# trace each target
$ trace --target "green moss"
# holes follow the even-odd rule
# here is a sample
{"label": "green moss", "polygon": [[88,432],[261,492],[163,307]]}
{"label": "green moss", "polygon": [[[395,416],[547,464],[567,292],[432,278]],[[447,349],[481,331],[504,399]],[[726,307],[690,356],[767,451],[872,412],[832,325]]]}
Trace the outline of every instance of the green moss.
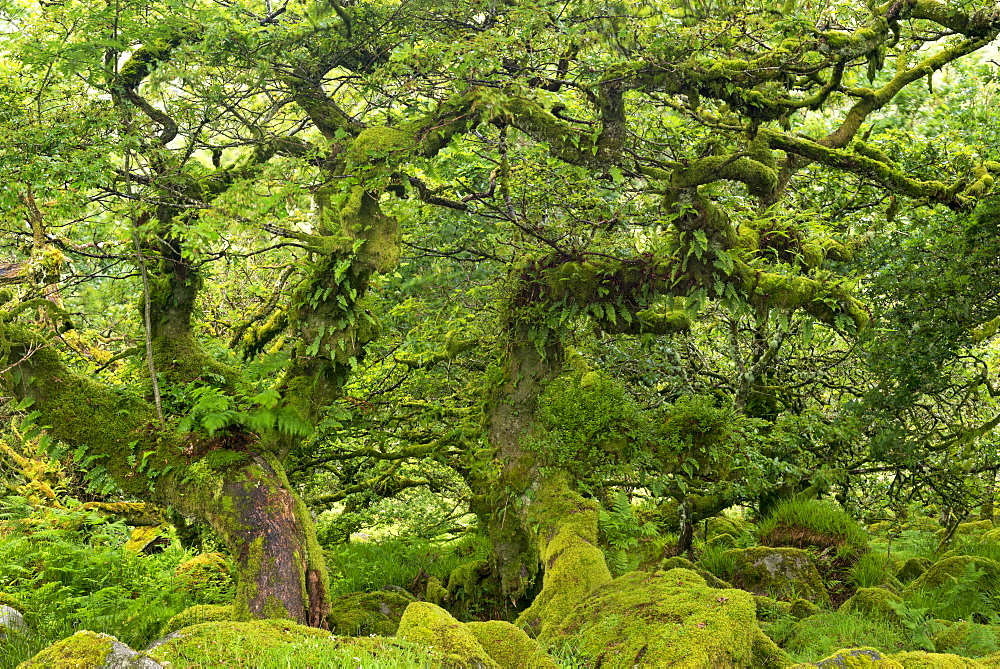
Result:
{"label": "green moss", "polygon": [[866,647],[858,647],[839,650],[817,662],[813,663],[794,665],[793,669],[817,667],[821,669],[833,669],[838,668],[850,669],[859,668],[900,669],[902,665],[897,662],[886,659],[881,652],[874,648]]}
{"label": "green moss", "polygon": [[709,588],[698,574],[685,568],[656,573],[634,572],[627,574],[596,590],[582,601],[552,634],[552,640],[572,639],[578,651],[596,666],[608,668],[642,666],[740,667],[775,667],[787,664],[783,654],[761,631],[755,620],[756,611],[753,597],[743,590]]}
{"label": "green moss", "polygon": [[540,645],[522,630],[506,621],[493,620],[484,622],[470,622],[464,624],[465,629],[473,634],[493,660],[503,669],[556,669],[557,665],[545,652]]}
{"label": "green moss", "polygon": [[752,548],[727,551],[727,555],[732,555],[734,560],[734,583],[754,593],[765,594],[781,599],[805,598],[823,605],[829,601],[829,596],[810,554],[804,550],[793,548],[774,548],[758,546]]}
{"label": "green moss", "polygon": [[658,568],[659,572],[677,568],[687,569],[699,574],[705,581],[708,586],[713,588],[726,589],[731,588],[732,585],[719,578],[707,570],[701,568],[685,558],[678,556],[674,556],[663,561]]}
{"label": "green moss", "polygon": [[361,131],[347,149],[345,157],[349,167],[356,167],[376,164],[398,159],[403,156],[405,152],[415,147],[415,140],[412,134],[401,130],[385,127],[372,127]]}
{"label": "green moss", "polygon": [[[774,621],[791,614],[792,603],[773,599],[764,595],[755,595],[754,598],[758,620],[770,621]],[[799,602],[805,600],[795,600]]]}
{"label": "green moss", "polygon": [[927,571],[933,564],[932,560],[922,557],[914,557],[906,560],[896,574],[896,578],[903,583],[909,583],[917,578]]}
{"label": "green moss", "polygon": [[847,600],[837,610],[842,613],[853,613],[872,614],[893,622],[900,622],[900,617],[889,603],[901,603],[902,599],[897,595],[883,588],[875,587],[859,588],[853,596]]}
{"label": "green moss", "polygon": [[1000,628],[966,621],[955,622],[945,621],[940,621],[945,627],[933,637],[934,649],[940,653],[953,653],[957,655],[978,657],[997,652],[1000,648]]}
{"label": "green moss", "polygon": [[168,532],[168,525],[137,526],[131,531],[129,539],[122,547],[126,550],[134,553],[141,554],[148,545]]}
{"label": "green moss", "polygon": [[821,609],[811,601],[799,598],[793,601],[789,609],[789,614],[796,618],[803,619],[819,613]]}
{"label": "green moss", "polygon": [[[961,523],[957,526],[953,535],[974,535],[987,532],[994,529],[993,520],[984,520]],[[943,538],[947,531],[945,527],[936,531],[939,538]]]}
{"label": "green moss", "polygon": [[972,669],[984,666],[977,661],[951,654],[933,653],[922,651],[908,651],[887,656],[886,661],[895,662],[904,669]]}
{"label": "green moss", "polygon": [[449,662],[464,666],[478,666],[486,668],[499,666],[484,649],[474,634],[442,608],[426,602],[412,602],[406,609],[400,622],[397,634],[399,638],[430,647],[445,657]]}
{"label": "green moss", "polygon": [[725,548],[735,548],[738,542],[735,537],[727,533],[723,533],[712,537],[706,541],[706,546]]}
{"label": "green moss", "polygon": [[228,605],[195,605],[183,610],[169,619],[160,632],[161,637],[186,627],[201,623],[228,620],[232,620],[235,614],[233,607]]}
{"label": "green moss", "polygon": [[97,669],[105,664],[106,659],[113,649],[114,637],[104,634],[100,634],[87,630],[81,630],[70,637],[55,643],[41,651],[29,660],[18,665],[20,669]]}
{"label": "green moss", "polygon": [[539,552],[544,569],[543,587],[530,606],[517,618],[517,625],[544,638],[570,611],[584,597],[598,587],[612,580],[603,554],[597,546],[598,504],[591,500],[586,500],[570,489],[564,475],[558,473],[543,482],[530,509],[530,519],[537,527]]}
{"label": "green moss", "polygon": [[1000,563],[988,558],[976,556],[955,556],[943,559],[931,566],[918,578],[907,587],[904,593],[904,597],[917,592],[934,590],[953,580],[966,577],[971,569],[979,570],[981,574],[976,584],[978,589],[985,594],[992,595],[1000,594]]}
{"label": "green moss", "polygon": [[442,584],[439,578],[435,576],[431,576],[428,580],[425,592],[425,599],[429,602],[441,606],[448,593],[447,589]]}
{"label": "green moss", "polygon": [[344,636],[365,636],[369,635],[386,636],[395,635],[404,611],[413,600],[399,593],[386,591],[346,594],[332,600],[327,618],[332,633]]}
{"label": "green moss", "polygon": [[262,620],[249,622],[222,621],[199,624],[184,628],[179,635],[145,653],[156,661],[176,667],[211,667],[230,666],[253,667],[333,667],[380,666],[434,668],[448,666],[447,660],[428,649],[400,640],[377,637],[335,637],[322,630],[295,624],[287,620]]}
{"label": "green moss", "polygon": [[208,585],[220,587],[227,585],[231,580],[229,567],[226,557],[220,553],[204,553],[196,556],[178,565],[175,570],[175,577],[182,583],[184,588],[190,590],[198,590]]}

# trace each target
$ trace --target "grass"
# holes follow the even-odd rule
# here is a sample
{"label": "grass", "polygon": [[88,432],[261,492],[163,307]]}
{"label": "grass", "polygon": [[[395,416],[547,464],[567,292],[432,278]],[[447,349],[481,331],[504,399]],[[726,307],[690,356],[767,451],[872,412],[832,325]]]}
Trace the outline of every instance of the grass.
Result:
{"label": "grass", "polygon": [[901,627],[881,618],[851,613],[828,612],[815,615],[802,620],[786,617],[767,626],[765,632],[787,651],[793,662],[811,662],[828,656],[840,649],[858,646],[872,646],[886,653],[920,648],[912,645],[909,633]]}
{"label": "grass", "polygon": [[876,587],[888,582],[895,574],[895,565],[893,560],[883,552],[869,552],[860,556],[858,560],[851,568],[849,575],[850,581],[858,588]]}
{"label": "grass", "polygon": [[764,545],[794,545],[803,548],[813,545],[824,547],[838,545],[852,551],[868,545],[868,534],[860,524],[838,505],[832,502],[823,500],[797,500],[793,499],[780,503],[768,518],[761,522],[757,533]]}
{"label": "grass", "polygon": [[719,578],[727,581],[731,581],[735,568],[736,559],[735,555],[726,553],[731,549],[723,546],[707,546],[701,552],[696,564]]}

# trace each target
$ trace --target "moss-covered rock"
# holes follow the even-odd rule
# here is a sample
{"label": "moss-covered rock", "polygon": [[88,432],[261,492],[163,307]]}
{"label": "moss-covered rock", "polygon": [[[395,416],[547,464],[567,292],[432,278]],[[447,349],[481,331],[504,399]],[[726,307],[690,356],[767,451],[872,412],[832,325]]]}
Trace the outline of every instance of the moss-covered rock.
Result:
{"label": "moss-covered rock", "polygon": [[966,621],[955,622],[941,621],[942,629],[933,636],[934,649],[940,653],[953,653],[959,655],[977,657],[1000,651],[1000,628]]}
{"label": "moss-covered rock", "polygon": [[780,667],[787,663],[784,653],[757,627],[754,599],[748,592],[734,589],[716,589],[708,587],[701,575],[686,569],[674,569],[664,572],[631,572],[596,590],[578,604],[557,628],[550,640],[557,641],[571,639],[578,652],[598,666],[605,668],[643,666],[737,667]]}
{"label": "moss-covered rock", "polygon": [[465,667],[490,668],[499,666],[480,644],[477,636],[442,608],[426,602],[412,602],[406,609],[399,624],[397,637],[432,648],[447,659],[449,663]]}
{"label": "moss-covered rock", "polygon": [[755,595],[754,599],[756,607],[756,615],[758,620],[767,621],[774,621],[791,614],[792,603],[778,600],[762,595]]}
{"label": "moss-covered rock", "polygon": [[145,652],[148,656],[161,663],[177,667],[256,666],[288,666],[299,667],[322,666],[358,666],[360,658],[381,660],[388,666],[442,667],[450,665],[448,661],[432,649],[401,640],[376,637],[335,637],[326,631],[297,624],[285,619],[207,622],[184,628]]}
{"label": "moss-covered rock", "polygon": [[797,548],[775,548],[760,546],[750,548],[727,551],[727,555],[732,555],[734,560],[734,584],[757,594],[765,594],[775,598],[788,600],[802,598],[821,604],[829,603],[829,595],[809,553]]}
{"label": "moss-covered rock", "polygon": [[217,587],[226,587],[231,581],[229,566],[225,556],[220,553],[202,553],[178,565],[175,570],[175,577],[182,582],[185,589],[192,590],[199,590],[208,586]]}
{"label": "moss-covered rock", "polygon": [[896,578],[903,584],[909,583],[919,577],[933,565],[933,561],[926,558],[918,557],[914,557],[906,560],[896,574]]}
{"label": "moss-covered rock", "polygon": [[524,631],[505,621],[494,620],[483,622],[470,622],[464,624],[465,629],[472,633],[490,656],[502,669],[556,669],[557,665],[545,652],[537,641],[530,638]]}
{"label": "moss-covered rock", "polygon": [[814,548],[836,550],[837,554],[847,559],[857,556],[867,550],[868,536],[862,526],[837,504],[821,500],[793,500],[779,504],[767,519],[760,524],[758,534],[761,544],[774,547]]}
{"label": "moss-covered rock", "polygon": [[131,531],[129,540],[124,544],[123,548],[128,551],[138,554],[162,551],[165,546],[169,544],[169,536],[170,526],[166,524],[159,525],[143,526],[136,527]]}
{"label": "moss-covered rock", "polygon": [[683,557],[675,556],[667,559],[661,562],[660,568],[654,571],[665,571],[678,568],[683,569],[688,569],[697,573],[702,576],[708,586],[713,588],[726,589],[734,587],[731,584],[719,578],[707,570],[699,567],[689,560]]}
{"label": "moss-covered rock", "polygon": [[895,523],[888,521],[880,521],[868,525],[867,528],[868,532],[875,535],[885,536],[898,527]]}
{"label": "moss-covered rock", "polygon": [[865,647],[857,647],[838,650],[831,655],[816,662],[793,665],[792,669],[802,669],[818,667],[822,669],[876,667],[883,669],[898,669],[900,665],[892,661],[888,661],[882,653],[875,648]]}
{"label": "moss-covered rock", "polygon": [[235,615],[234,607],[230,605],[195,605],[184,610],[170,618],[160,632],[161,637],[186,627],[196,624],[226,620],[232,620]]}
{"label": "moss-covered rock", "polygon": [[890,661],[895,662],[904,669],[974,669],[982,667],[981,663],[971,659],[952,654],[936,653],[921,651],[910,651],[893,654],[886,658]]}
{"label": "moss-covered rock", "polygon": [[842,613],[859,613],[877,616],[895,623],[901,622],[899,615],[890,603],[901,603],[902,599],[897,595],[883,588],[874,587],[870,588],[859,588],[853,596],[847,600],[837,610]]}
{"label": "moss-covered rock", "polygon": [[700,537],[707,542],[711,542],[716,537],[727,534],[734,539],[754,533],[757,528],[751,523],[743,519],[724,516],[713,516],[699,523]]}
{"label": "moss-covered rock", "polygon": [[954,579],[966,578],[974,571],[978,571],[979,575],[976,582],[979,591],[989,595],[1000,594],[1000,563],[988,558],[977,556],[955,556],[940,560],[909,585],[904,592],[904,597],[910,593],[933,590]]}
{"label": "moss-covered rock", "polygon": [[815,604],[808,600],[799,598],[790,603],[789,614],[796,618],[803,619],[819,613],[821,609]]}
{"label": "moss-covered rock", "polygon": [[735,548],[737,545],[737,540],[734,536],[727,533],[721,533],[713,536],[705,542],[705,545],[711,547]]}
{"label": "moss-covered rock", "polygon": [[1000,528],[994,528],[982,534],[981,539],[982,543],[1000,543]]}
{"label": "moss-covered rock", "polygon": [[977,661],[951,654],[931,653],[923,651],[909,651],[886,655],[873,648],[852,648],[838,651],[832,655],[817,662],[795,665],[790,669],[802,669],[816,667],[823,669],[847,668],[896,669],[972,669],[984,666]]}
{"label": "moss-covered rock", "polygon": [[941,525],[936,518],[921,516],[912,519],[903,525],[903,530],[912,530],[922,532],[937,532],[941,527]]}
{"label": "moss-covered rock", "polygon": [[[986,519],[987,520],[973,521],[959,524],[956,528],[952,536],[985,534],[987,532],[994,529],[994,525],[992,520]],[[939,538],[943,538],[947,532],[947,528],[941,528],[935,533]]]}
{"label": "moss-covered rock", "polygon": [[86,630],[82,630],[69,637],[47,647],[30,659],[18,665],[18,669],[101,669],[105,667],[127,667],[137,669],[160,669],[163,665],[119,642],[115,637]]}
{"label": "moss-covered rock", "polygon": [[400,593],[387,591],[377,591],[365,593],[352,593],[340,596],[332,600],[327,618],[332,633],[343,636],[390,636],[395,635],[404,610],[414,600]]}

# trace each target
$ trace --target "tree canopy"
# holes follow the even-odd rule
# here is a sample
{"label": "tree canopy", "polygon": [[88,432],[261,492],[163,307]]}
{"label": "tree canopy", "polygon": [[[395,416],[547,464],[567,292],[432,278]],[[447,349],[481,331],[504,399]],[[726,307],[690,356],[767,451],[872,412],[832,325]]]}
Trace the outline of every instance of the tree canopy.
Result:
{"label": "tree canopy", "polygon": [[[489,554],[463,584],[465,605],[551,640],[577,601],[639,560],[634,549],[643,533],[674,532],[674,552],[690,551],[697,523],[737,504],[766,516],[787,499],[829,497],[877,518],[919,497],[963,518],[994,495],[1000,230],[996,49],[1000,8],[982,0],[804,3],[463,0],[4,2],[0,163],[2,388],[14,423],[7,441],[86,471],[78,493],[98,502],[145,502],[214,535],[236,564],[236,606],[243,618],[284,617],[323,628],[331,601],[327,549],[384,517],[430,539],[458,530],[486,537]],[[660,531],[630,515],[640,500]]]}

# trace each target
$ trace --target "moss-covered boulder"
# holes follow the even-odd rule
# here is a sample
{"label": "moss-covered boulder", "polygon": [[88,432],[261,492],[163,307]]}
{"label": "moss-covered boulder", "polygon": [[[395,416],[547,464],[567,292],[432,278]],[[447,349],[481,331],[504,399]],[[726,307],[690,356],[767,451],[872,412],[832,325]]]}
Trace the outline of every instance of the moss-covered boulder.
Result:
{"label": "moss-covered boulder", "polygon": [[[973,521],[959,524],[956,528],[952,536],[967,535],[982,535],[994,529],[994,525],[992,520],[986,519],[987,520]],[[939,538],[943,538],[947,532],[947,528],[941,528],[935,532]]]}
{"label": "moss-covered boulder", "polygon": [[935,518],[921,516],[912,519],[903,524],[903,529],[921,532],[937,532],[941,527],[940,522]]}
{"label": "moss-covered boulder", "polygon": [[1000,543],[1000,528],[994,528],[982,534],[981,541],[985,543],[987,542],[992,543]]}
{"label": "moss-covered boulder", "polygon": [[964,621],[956,622],[942,621],[942,629],[933,636],[934,649],[940,653],[952,653],[965,656],[979,657],[1000,651],[1000,628],[993,626]]}
{"label": "moss-covered boulder", "polygon": [[799,598],[793,601],[789,608],[789,614],[796,618],[803,619],[819,613],[820,609],[816,604],[808,600]]}
{"label": "moss-covered boulder", "polygon": [[332,633],[343,636],[391,636],[395,635],[404,611],[413,599],[400,593],[382,590],[374,592],[345,594],[332,600],[327,618]]}
{"label": "moss-covered boulder", "polygon": [[909,651],[890,655],[887,659],[896,663],[904,669],[976,669],[984,666],[978,661],[952,654],[940,653],[933,653],[922,651]]}
{"label": "moss-covered boulder", "polygon": [[889,669],[972,669],[984,666],[976,661],[950,654],[932,653],[921,651],[909,651],[886,655],[873,648],[851,648],[838,651],[832,655],[817,662],[793,665],[792,669],[801,669],[818,667],[822,669],[854,668]]}
{"label": "moss-covered boulder", "polygon": [[902,583],[905,584],[910,582],[921,576],[929,568],[934,564],[930,559],[919,557],[908,558],[896,574],[896,578]]}
{"label": "moss-covered boulder", "polygon": [[18,665],[18,669],[101,669],[107,667],[127,667],[131,669],[159,669],[164,666],[143,653],[139,653],[120,642],[113,636],[82,630],[69,637],[47,647],[28,660]]}
{"label": "moss-covered boulder", "polygon": [[227,586],[231,581],[229,565],[224,555],[220,553],[204,553],[195,556],[177,566],[174,574],[177,579],[182,582],[185,589],[195,591],[210,587],[222,588]]}
{"label": "moss-covered boulder", "polygon": [[731,584],[719,578],[707,570],[699,567],[689,560],[683,557],[675,556],[662,561],[659,569],[653,571],[666,571],[677,568],[688,569],[701,575],[709,587],[724,589],[733,588]]}
{"label": "moss-covered boulder", "polygon": [[1000,593],[1000,563],[988,558],[977,556],[966,556],[962,555],[943,559],[934,564],[925,572],[908,586],[904,592],[904,597],[910,593],[933,590],[955,579],[969,578],[974,573],[978,573],[976,579],[977,589],[981,592],[992,596]]}
{"label": "moss-covered boulder", "polygon": [[818,667],[825,669],[864,667],[897,668],[898,664],[889,663],[881,652],[874,648],[866,647],[840,649],[829,656],[818,661],[793,665],[792,669],[802,669]]}
{"label": "moss-covered boulder", "polygon": [[397,636],[402,639],[432,648],[450,663],[463,667],[486,668],[499,667],[498,663],[489,655],[480,643],[476,635],[442,608],[428,602],[412,602],[406,609],[399,624]]}
{"label": "moss-covered boulder", "polygon": [[820,500],[793,500],[783,502],[775,507],[770,516],[761,523],[758,529],[758,536],[761,544],[774,547],[815,548],[833,551],[846,560],[855,557],[867,550],[868,535],[862,526],[836,503]]}
{"label": "moss-covered boulder", "polygon": [[403,640],[378,637],[335,637],[326,631],[300,625],[284,619],[210,622],[185,627],[144,653],[161,664],[177,667],[210,667],[225,666],[260,667],[282,666],[295,667],[354,667],[375,660],[388,666],[412,667],[444,667],[451,662],[428,647]]}
{"label": "moss-covered boulder", "polygon": [[722,535],[728,535],[734,539],[743,537],[756,532],[756,527],[750,522],[740,518],[732,518],[725,516],[713,516],[699,523],[700,537],[708,543],[712,541],[713,539]]}
{"label": "moss-covered boulder", "polygon": [[547,655],[538,642],[530,638],[527,633],[506,621],[495,620],[483,622],[470,622],[464,624],[465,629],[472,633],[490,656],[502,669],[556,669],[558,665]]}
{"label": "moss-covered boulder", "polygon": [[896,529],[897,524],[889,521],[879,521],[868,525],[867,529],[870,534],[884,536]]}
{"label": "moss-covered boulder", "polygon": [[594,664],[603,668],[646,666],[732,667],[780,667],[787,663],[784,653],[762,632],[756,622],[755,604],[752,596],[743,590],[710,588],[698,573],[684,569],[673,569],[665,572],[630,572],[597,589],[577,605],[551,635],[550,641],[570,641],[578,652]]}
{"label": "moss-covered boulder", "polygon": [[791,614],[792,603],[778,600],[764,595],[754,595],[757,619],[763,621],[774,621]]}
{"label": "moss-covered boulder", "polygon": [[724,533],[713,536],[705,542],[706,547],[729,548],[735,548],[738,542],[735,537],[727,533]]}
{"label": "moss-covered boulder", "polygon": [[161,637],[186,627],[196,624],[226,620],[232,620],[235,614],[234,607],[227,605],[194,605],[171,617],[160,632]]}
{"label": "moss-covered boulder", "polygon": [[883,588],[874,587],[870,588],[859,588],[853,596],[841,604],[838,611],[842,613],[859,613],[869,615],[874,615],[894,623],[900,623],[900,616],[893,607],[891,603],[901,603],[902,599],[897,595]]}
{"label": "moss-covered boulder", "polygon": [[789,600],[803,598],[821,604],[829,603],[829,595],[809,553],[798,548],[776,548],[759,546],[746,549],[736,549],[725,553],[732,556],[734,561],[734,584],[756,594],[763,594],[779,599]]}

